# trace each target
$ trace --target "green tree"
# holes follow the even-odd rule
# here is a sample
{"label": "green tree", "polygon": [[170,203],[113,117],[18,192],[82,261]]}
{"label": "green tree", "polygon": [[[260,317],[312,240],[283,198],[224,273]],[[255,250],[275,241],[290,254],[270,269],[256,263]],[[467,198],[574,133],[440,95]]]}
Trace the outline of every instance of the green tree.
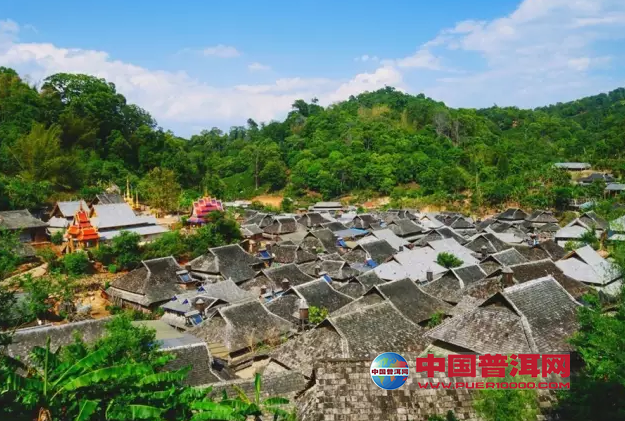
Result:
{"label": "green tree", "polygon": [[64,270],[67,274],[74,275],[82,275],[87,273],[91,266],[89,259],[86,253],[81,251],[76,252],[67,254],[62,258],[62,263]]}
{"label": "green tree", "polygon": [[294,212],[295,208],[294,206],[294,202],[291,198],[285,197],[281,202],[280,209],[281,207],[282,212],[289,213],[290,213]]}
{"label": "green tree", "polygon": [[20,246],[19,233],[15,231],[10,231],[0,226],[0,280],[4,279],[16,269],[20,261],[19,255],[15,252]]}
{"label": "green tree", "polygon": [[127,231],[123,231],[111,240],[111,251],[115,262],[119,268],[126,269],[133,269],[141,262],[141,249],[139,244],[141,239],[140,235],[136,233]]}
{"label": "green tree", "polygon": [[57,126],[53,126],[47,129],[41,124],[34,124],[29,134],[19,138],[11,149],[17,166],[20,170],[19,174],[25,180],[33,182],[42,181],[56,182],[60,180],[65,170],[69,164],[61,152],[60,139],[61,129]]}
{"label": "green tree", "polygon": [[190,253],[189,245],[187,239],[177,230],[164,233],[158,238],[145,246],[143,257],[145,259],[150,259],[162,257],[173,256],[178,259],[185,257]]}
{"label": "green tree", "polygon": [[181,188],[176,179],[174,172],[168,169],[154,168],[145,177],[141,184],[141,189],[147,199],[150,206],[160,211],[174,211],[178,209],[178,199],[181,192]]}
{"label": "green tree", "polygon": [[[537,393],[535,389],[518,389],[514,390],[500,389],[485,389],[483,390],[478,390],[473,401],[473,406],[479,417],[485,421],[534,421],[540,412]],[[488,381],[497,382],[518,382],[520,377],[511,377],[510,372],[511,368],[507,368],[506,378],[487,379]]]}
{"label": "green tree", "polygon": [[464,262],[460,259],[451,253],[446,252],[442,252],[437,255],[437,262],[439,265],[449,269],[461,266]]}

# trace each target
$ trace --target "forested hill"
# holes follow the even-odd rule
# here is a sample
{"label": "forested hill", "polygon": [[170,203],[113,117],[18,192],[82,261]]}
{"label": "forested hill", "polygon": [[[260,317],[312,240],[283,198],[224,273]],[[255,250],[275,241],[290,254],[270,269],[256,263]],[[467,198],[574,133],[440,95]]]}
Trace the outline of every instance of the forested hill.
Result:
{"label": "forested hill", "polygon": [[364,94],[325,108],[312,101],[297,100],[285,121],[259,124],[249,119],[245,126],[233,127],[226,133],[218,129],[206,130],[185,140],[161,129],[147,111],[128,103],[110,82],[84,75],[57,74],[47,78],[39,89],[28,86],[14,70],[0,67],[0,209],[37,208],[57,197],[88,197],[113,182],[124,187],[127,176],[148,201],[167,190],[188,198],[206,190],[225,199],[249,197],[260,192],[282,190],[293,198],[316,191],[329,199],[356,191],[368,191],[395,196],[426,197],[443,202],[469,200],[474,206],[493,205],[514,200],[530,207],[553,206],[567,198],[581,193],[570,187],[564,174],[551,168],[553,161],[584,161],[620,174],[624,171],[625,89],[534,110],[494,107],[486,109],[453,109],[422,95],[408,95],[390,88]]}

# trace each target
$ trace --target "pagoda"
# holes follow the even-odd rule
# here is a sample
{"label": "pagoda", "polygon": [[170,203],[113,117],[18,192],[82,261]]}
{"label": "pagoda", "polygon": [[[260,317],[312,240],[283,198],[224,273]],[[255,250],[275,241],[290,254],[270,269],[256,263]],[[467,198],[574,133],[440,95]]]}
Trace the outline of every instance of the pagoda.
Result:
{"label": "pagoda", "polygon": [[68,247],[70,252],[73,252],[77,249],[83,249],[91,247],[98,247],[100,235],[99,234],[97,228],[93,227],[89,218],[88,212],[84,210],[81,203],[79,208],[75,213],[73,222],[69,227],[65,235],[65,236],[68,241]]}
{"label": "pagoda", "polygon": [[136,188],[135,190],[135,196],[133,197],[132,191],[130,187],[129,180],[127,177],[127,182],[126,191],[124,195],[124,201],[134,210],[140,210],[140,206],[138,196],[138,192]]}
{"label": "pagoda", "polygon": [[208,222],[207,218],[210,213],[216,211],[223,211],[224,207],[221,201],[215,198],[205,195],[205,197],[201,198],[193,203],[192,213],[188,220],[189,224],[196,224],[200,225],[204,224]]}

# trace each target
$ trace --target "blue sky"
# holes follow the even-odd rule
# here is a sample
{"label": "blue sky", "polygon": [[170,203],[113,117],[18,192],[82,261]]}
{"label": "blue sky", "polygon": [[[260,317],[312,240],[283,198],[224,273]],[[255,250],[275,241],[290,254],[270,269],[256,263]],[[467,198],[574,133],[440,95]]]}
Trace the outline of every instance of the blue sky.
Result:
{"label": "blue sky", "polygon": [[625,2],[621,0],[598,0],[450,1],[319,1],[315,2],[271,1],[110,1],[98,3],[72,0],[60,2],[4,0],[0,12],[0,65],[13,67],[35,84],[56,72],[88,73],[113,81],[124,96],[150,111],[162,126],[185,136],[206,128],[244,124],[249,116],[259,121],[283,118],[294,99],[318,97],[325,106],[363,91],[390,85],[414,94],[422,92],[451,106],[480,107],[496,104],[532,107],[593,94],[625,85],[624,58]]}

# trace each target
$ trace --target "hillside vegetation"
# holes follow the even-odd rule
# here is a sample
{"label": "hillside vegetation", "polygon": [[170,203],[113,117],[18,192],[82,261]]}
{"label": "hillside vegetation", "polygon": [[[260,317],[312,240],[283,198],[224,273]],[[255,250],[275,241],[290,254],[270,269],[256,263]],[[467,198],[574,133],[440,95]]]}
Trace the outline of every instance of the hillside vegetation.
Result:
{"label": "hillside vegetation", "polygon": [[[184,139],[160,128],[147,111],[127,102],[111,82],[85,75],[58,74],[46,78],[39,89],[29,86],[12,70],[0,67],[0,209],[38,208],[55,198],[82,196],[88,198],[113,182],[123,187],[128,177],[143,198],[171,211],[204,191],[228,199],[249,197],[266,192],[281,191],[294,198],[316,192],[329,199],[356,192],[426,199],[441,203],[464,202],[476,207],[514,201],[528,207],[556,207],[572,197],[590,194],[571,187],[568,174],[551,168],[554,161],[582,161],[592,163],[595,168],[612,170],[617,176],[625,172],[623,153],[625,142],[625,89],[530,111],[516,108],[454,109],[422,95],[411,96],[389,87],[375,92],[365,93],[325,108],[315,101],[298,100],[284,121],[259,124],[250,119],[245,126],[233,127],[227,132],[214,128]],[[163,197],[162,190],[166,188],[170,197]]]}

